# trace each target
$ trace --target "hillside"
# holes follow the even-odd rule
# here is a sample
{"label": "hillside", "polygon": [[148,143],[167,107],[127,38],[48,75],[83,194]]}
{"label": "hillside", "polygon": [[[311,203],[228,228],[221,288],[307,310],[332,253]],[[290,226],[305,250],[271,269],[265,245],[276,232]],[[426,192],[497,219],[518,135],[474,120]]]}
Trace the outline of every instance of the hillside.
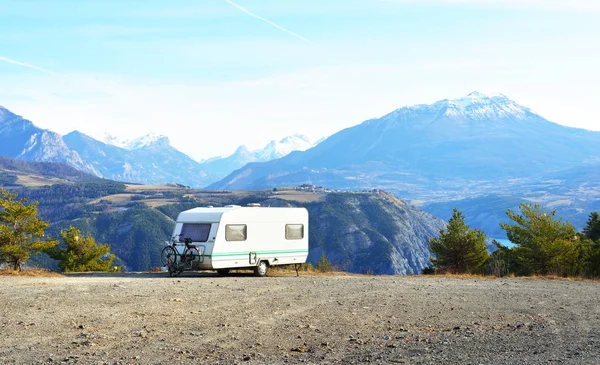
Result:
{"label": "hillside", "polygon": [[[52,224],[47,235],[57,237],[60,230],[73,225],[94,236],[99,243],[108,243],[120,261],[128,270],[143,271],[160,266],[159,257],[162,248],[171,235],[175,219],[180,211],[199,206],[221,206],[229,204],[245,205],[258,202],[264,206],[303,206],[309,210],[310,218],[309,240],[310,244],[309,261],[316,264],[324,253],[335,266],[350,272],[384,274],[407,274],[420,273],[422,268],[429,265],[429,238],[435,236],[444,225],[443,221],[428,214],[388,193],[380,191],[349,193],[312,192],[293,189],[283,189],[263,191],[211,191],[197,190],[178,185],[128,185],[107,180],[56,182],[52,184],[6,186],[20,196],[39,203],[38,210],[43,218]],[[31,262],[43,266],[52,266],[52,262],[42,255]]]}
{"label": "hillside", "polygon": [[309,260],[314,263],[318,261],[322,252],[337,266],[345,271],[359,273],[388,274],[419,274],[423,268],[431,265],[430,259],[429,238],[439,235],[439,230],[445,228],[445,222],[399,199],[392,194],[380,191],[364,193],[334,193],[326,196],[325,201],[307,204],[310,216],[310,251]]}
{"label": "hillside", "polygon": [[0,186],[11,186],[48,185],[56,183],[77,182],[86,182],[101,181],[102,179],[94,175],[83,172],[70,166],[65,163],[24,161],[3,156],[0,156]]}

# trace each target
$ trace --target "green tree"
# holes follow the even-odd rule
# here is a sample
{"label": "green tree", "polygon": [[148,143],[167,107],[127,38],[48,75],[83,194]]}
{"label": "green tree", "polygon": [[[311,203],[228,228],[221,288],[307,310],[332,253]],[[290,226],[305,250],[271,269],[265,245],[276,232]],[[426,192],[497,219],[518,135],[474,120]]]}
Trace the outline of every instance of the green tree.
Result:
{"label": "green tree", "polygon": [[486,237],[485,234],[477,229],[471,229],[464,223],[464,215],[455,207],[452,215],[445,230],[440,230],[439,237],[430,239],[431,250],[435,254],[435,258],[430,258],[435,268],[439,270],[446,270],[455,273],[474,273],[479,271],[488,258],[488,253],[485,241]]}
{"label": "green tree", "polygon": [[44,239],[44,231],[50,225],[38,217],[37,202],[28,204],[28,199],[21,199],[17,200],[17,195],[0,188],[0,259],[12,266],[13,270],[21,270],[22,264],[26,262],[32,254],[49,249],[57,245],[58,241],[50,239]]}
{"label": "green tree", "polygon": [[590,215],[585,227],[584,226],[583,232],[588,238],[595,242],[600,239],[600,215],[596,212],[591,212]]}
{"label": "green tree", "polygon": [[506,232],[508,239],[515,244],[515,257],[522,271],[517,274],[529,275],[534,274],[545,275],[549,274],[562,275],[578,275],[580,268],[578,260],[580,256],[580,245],[575,232],[575,228],[569,222],[562,222],[562,218],[556,218],[556,212],[545,213],[538,204],[523,203],[519,206],[521,214],[516,213],[509,209],[506,214],[515,223],[501,223],[500,225]]}
{"label": "green tree", "polygon": [[109,271],[113,265],[113,261],[116,255],[109,254],[111,248],[107,245],[97,245],[94,238],[89,235],[82,235],[79,229],[72,226],[65,231],[61,231],[60,235],[64,243],[64,247],[55,247],[46,251],[50,257],[59,261],[58,265],[62,272],[87,271]]}
{"label": "green tree", "polygon": [[580,236],[582,245],[582,259],[584,266],[584,275],[592,277],[600,277],[600,215],[596,212],[592,212],[583,230],[583,235]]}
{"label": "green tree", "polygon": [[580,235],[581,245],[581,261],[583,265],[582,271],[585,276],[592,277],[600,277],[600,240],[594,241],[584,235]]}
{"label": "green tree", "polygon": [[320,258],[319,262],[316,263],[315,268],[317,271],[322,272],[331,272],[332,270],[331,262],[328,259],[325,254],[322,254],[321,258]]}

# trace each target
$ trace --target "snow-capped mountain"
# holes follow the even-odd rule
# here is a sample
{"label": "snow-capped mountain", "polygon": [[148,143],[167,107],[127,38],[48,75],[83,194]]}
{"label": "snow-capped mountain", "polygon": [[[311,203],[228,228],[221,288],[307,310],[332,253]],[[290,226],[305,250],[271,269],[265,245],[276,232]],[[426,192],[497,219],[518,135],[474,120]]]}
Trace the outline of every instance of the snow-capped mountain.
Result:
{"label": "snow-capped mountain", "polygon": [[167,136],[154,133],[150,133],[132,140],[124,139],[113,135],[109,133],[105,133],[105,136],[103,142],[106,144],[118,147],[129,150],[132,150],[150,147],[153,146],[169,146],[170,142]]}
{"label": "snow-capped mountain", "polygon": [[286,137],[278,141],[273,140],[266,146],[263,149],[252,152],[256,157],[256,161],[265,162],[283,157],[294,151],[304,151],[314,146],[306,136],[299,134],[294,134],[294,135]]}
{"label": "snow-capped mountain", "polygon": [[218,181],[232,172],[250,163],[257,162],[264,162],[274,160],[286,156],[295,151],[304,151],[314,146],[307,137],[299,134],[286,137],[278,141],[274,140],[268,143],[264,148],[252,151],[248,149],[245,145],[240,146],[232,155],[223,158],[219,157],[206,160],[201,162],[203,169],[208,172],[213,182]]}
{"label": "snow-capped mountain", "polygon": [[391,114],[404,112],[413,113],[420,113],[430,110],[442,112],[444,116],[451,118],[466,118],[474,120],[487,121],[499,120],[504,118],[519,119],[524,119],[531,111],[527,108],[523,107],[502,94],[494,95],[488,95],[475,91],[463,97],[455,99],[447,99],[439,101],[431,105],[423,105],[409,106],[399,109]]}
{"label": "snow-capped mountain", "polygon": [[161,136],[152,136],[148,138],[143,137],[132,142],[129,149],[119,147],[98,141],[78,131],[74,131],[64,136],[65,143],[72,149],[76,151],[87,161],[91,161],[102,174],[102,176],[115,180],[133,182],[153,184],[176,183],[197,187],[202,187],[208,183],[207,176],[199,164],[188,156],[170,146],[168,138]]}
{"label": "snow-capped mountain", "polygon": [[91,164],[82,160],[78,153],[72,150],[67,147],[59,134],[51,131],[39,128],[30,121],[19,116],[0,106],[0,155],[29,161],[50,162],[63,162],[82,171],[100,176],[99,171]]}
{"label": "snow-capped mountain", "polygon": [[167,136],[154,133],[150,133],[143,136],[132,140],[127,142],[124,146],[125,149],[132,150],[147,148],[165,147],[170,146],[170,142]]}
{"label": "snow-capped mountain", "polygon": [[78,131],[74,131],[64,136],[37,127],[31,122],[0,106],[0,155],[21,159],[35,161],[64,162],[80,170],[94,174],[100,177],[121,181],[152,184],[177,183],[199,188],[219,180],[233,171],[242,167],[250,162],[266,161],[278,158],[297,150],[304,150],[311,146],[306,136],[294,135],[278,141],[272,141],[265,148],[254,151],[242,146],[227,158],[213,158],[200,163],[172,147],[168,137],[153,133],[131,140],[125,140],[110,134],[106,134],[103,143]]}
{"label": "snow-capped mountain", "polygon": [[413,199],[433,191],[448,193],[468,188],[474,184],[490,187],[498,187],[500,181],[509,184],[512,179],[528,178],[539,174],[571,167],[600,156],[600,133],[562,126],[551,122],[503,95],[490,96],[475,92],[461,98],[441,100],[432,104],[402,107],[384,116],[338,132],[313,148],[272,161],[248,165],[208,188],[218,189],[252,189],[308,183],[341,189],[383,188],[408,194]]}

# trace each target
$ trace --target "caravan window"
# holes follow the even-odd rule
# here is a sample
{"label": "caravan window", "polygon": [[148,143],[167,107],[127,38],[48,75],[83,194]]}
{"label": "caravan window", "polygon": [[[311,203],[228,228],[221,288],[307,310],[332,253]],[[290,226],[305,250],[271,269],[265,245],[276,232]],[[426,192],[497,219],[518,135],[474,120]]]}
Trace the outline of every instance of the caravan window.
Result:
{"label": "caravan window", "polygon": [[303,224],[286,224],[285,229],[285,236],[287,240],[296,240],[303,239],[304,237],[304,228]]}
{"label": "caravan window", "polygon": [[191,238],[193,242],[206,242],[210,233],[211,225],[210,223],[204,223],[200,224],[196,223],[184,223],[182,227],[181,234],[179,237],[179,242],[184,242],[185,238]]}
{"label": "caravan window", "polygon": [[245,241],[247,238],[247,226],[244,224],[229,224],[231,225],[226,225],[225,233],[225,237],[226,241]]}

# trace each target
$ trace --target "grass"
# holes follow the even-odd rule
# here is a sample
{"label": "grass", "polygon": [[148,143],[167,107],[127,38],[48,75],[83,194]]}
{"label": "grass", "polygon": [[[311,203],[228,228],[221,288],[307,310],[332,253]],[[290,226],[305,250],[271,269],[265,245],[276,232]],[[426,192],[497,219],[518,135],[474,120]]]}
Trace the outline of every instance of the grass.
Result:
{"label": "grass", "polygon": [[19,271],[10,269],[0,270],[0,276],[15,276],[38,277],[64,277],[62,274],[44,269],[32,269]]}
{"label": "grass", "polygon": [[598,278],[587,278],[579,276],[577,277],[563,277],[555,275],[545,275],[523,276],[515,276],[513,273],[503,277],[497,277],[492,275],[470,274],[460,274],[444,273],[446,274],[422,275],[411,275],[411,277],[422,278],[449,278],[467,280],[471,280],[475,279],[480,280],[511,279],[524,280],[540,280],[575,281],[583,281],[598,282],[600,279]]}
{"label": "grass", "polygon": [[16,184],[22,185],[26,187],[32,187],[47,186],[59,183],[63,183],[66,181],[56,178],[50,178],[34,175],[17,175],[17,179]]}

